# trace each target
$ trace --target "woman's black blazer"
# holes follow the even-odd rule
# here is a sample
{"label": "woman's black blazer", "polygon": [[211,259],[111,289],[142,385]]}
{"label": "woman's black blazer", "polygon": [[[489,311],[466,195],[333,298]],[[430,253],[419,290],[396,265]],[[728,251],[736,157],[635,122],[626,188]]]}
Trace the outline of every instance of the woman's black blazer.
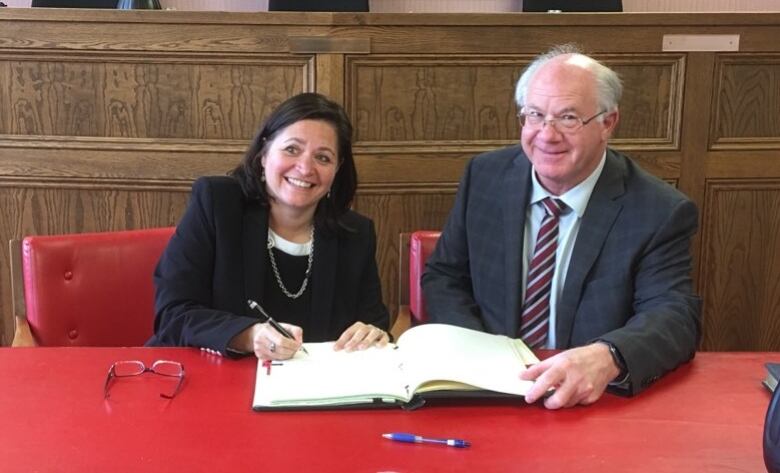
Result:
{"label": "woman's black blazer", "polygon": [[[146,344],[152,346],[185,346],[206,347],[227,355],[227,345],[232,338],[259,320],[257,315],[247,305],[248,298],[262,302],[267,261],[266,248],[268,225],[268,208],[258,202],[247,200],[235,178],[218,176],[200,178],[194,183],[189,206],[155,269],[154,280],[156,289],[154,335]],[[357,320],[388,330],[389,314],[382,301],[381,288],[375,258],[376,238],[373,221],[349,210],[343,222],[355,232],[334,232],[317,228],[310,286],[312,293],[312,309],[311,326],[304,327],[304,340],[310,342],[333,340]]]}

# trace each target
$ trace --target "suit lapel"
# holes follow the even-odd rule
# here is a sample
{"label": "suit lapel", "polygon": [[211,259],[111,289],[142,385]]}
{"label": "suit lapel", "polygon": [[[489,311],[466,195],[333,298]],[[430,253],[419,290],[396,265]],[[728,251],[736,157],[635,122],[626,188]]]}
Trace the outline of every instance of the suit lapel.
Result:
{"label": "suit lapel", "polygon": [[336,281],[338,260],[338,238],[334,232],[315,228],[314,258],[310,283],[312,288],[312,311],[310,323],[311,327],[310,332],[322,334],[329,333],[329,323],[332,318],[331,314]]}
{"label": "suit lapel", "polygon": [[[266,258],[268,231],[268,214],[266,209],[256,203],[251,203],[247,207],[244,217],[243,227],[244,269],[245,293],[247,299],[251,299],[261,302],[263,298]],[[257,314],[250,309],[247,304],[244,304],[244,315],[257,318]]]}
{"label": "suit lapel", "polygon": [[592,193],[582,220],[570,260],[563,292],[556,309],[556,340],[557,348],[569,348],[575,315],[583,289],[585,279],[602,250],[605,241],[622,207],[615,199],[625,192],[625,167],[612,151],[608,149],[605,165]]}
{"label": "suit lapel", "polygon": [[508,336],[515,337],[518,331],[521,306],[522,280],[522,261],[526,212],[530,196],[531,183],[530,164],[524,153],[520,152],[512,162],[511,166],[505,176],[500,195],[508,197],[500,200],[504,202],[503,214],[504,254],[495,256],[504,260],[505,276],[505,329]]}

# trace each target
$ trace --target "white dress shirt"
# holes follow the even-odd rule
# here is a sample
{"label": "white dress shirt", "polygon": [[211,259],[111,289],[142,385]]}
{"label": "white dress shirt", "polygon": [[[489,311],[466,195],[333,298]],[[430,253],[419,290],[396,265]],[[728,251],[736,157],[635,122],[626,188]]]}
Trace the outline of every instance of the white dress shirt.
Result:
{"label": "white dress shirt", "polygon": [[524,236],[524,248],[522,289],[524,301],[527,276],[541,222],[545,215],[545,211],[541,202],[546,197],[556,198],[564,202],[569,207],[559,216],[559,226],[558,243],[551,289],[548,335],[545,348],[556,348],[556,313],[557,301],[562,293],[571,256],[574,247],[581,221],[596,183],[603,169],[606,159],[606,150],[598,166],[587,178],[565,193],[559,196],[552,195],[540,184],[536,175],[535,169],[532,169],[532,187],[531,198],[526,213]]}

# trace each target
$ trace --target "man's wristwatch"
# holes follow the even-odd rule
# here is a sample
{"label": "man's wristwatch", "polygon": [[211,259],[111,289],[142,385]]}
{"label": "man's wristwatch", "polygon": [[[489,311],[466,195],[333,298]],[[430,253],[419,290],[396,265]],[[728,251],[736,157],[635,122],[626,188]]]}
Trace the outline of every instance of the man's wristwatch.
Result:
{"label": "man's wristwatch", "polygon": [[619,351],[614,344],[608,341],[601,339],[597,340],[597,342],[605,344],[609,348],[610,354],[613,360],[620,371],[617,377],[612,382],[620,384],[626,381],[628,374],[628,370],[625,362],[622,356]]}

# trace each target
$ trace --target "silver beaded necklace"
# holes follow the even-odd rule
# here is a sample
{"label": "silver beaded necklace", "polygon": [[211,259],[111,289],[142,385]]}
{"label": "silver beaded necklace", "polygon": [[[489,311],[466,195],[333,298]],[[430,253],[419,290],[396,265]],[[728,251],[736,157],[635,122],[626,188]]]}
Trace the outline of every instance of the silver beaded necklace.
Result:
{"label": "silver beaded necklace", "polygon": [[314,256],[314,237],[315,239],[314,225],[312,225],[310,235],[311,247],[308,256],[308,262],[305,277],[299,290],[293,294],[287,289],[282,280],[277,266],[273,252],[275,241],[270,229],[268,233],[267,248],[273,272],[277,282],[282,291],[288,298],[295,299],[299,298],[306,290],[311,272]]}

